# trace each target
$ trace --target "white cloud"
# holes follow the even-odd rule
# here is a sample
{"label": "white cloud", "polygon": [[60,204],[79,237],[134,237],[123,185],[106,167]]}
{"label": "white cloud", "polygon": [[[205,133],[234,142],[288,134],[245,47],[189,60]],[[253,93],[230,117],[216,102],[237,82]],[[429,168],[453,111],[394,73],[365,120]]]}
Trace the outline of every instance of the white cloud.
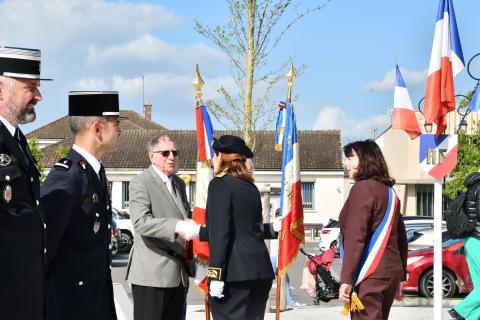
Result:
{"label": "white cloud", "polygon": [[199,63],[201,69],[206,70],[214,69],[220,65],[227,66],[227,60],[225,55],[219,51],[211,48],[201,42],[185,45],[180,45],[166,42],[150,34],[143,34],[129,42],[114,45],[103,49],[96,46],[91,46],[88,50],[88,55],[86,60],[86,64],[92,71],[101,72],[120,69],[124,72],[128,72],[131,75],[137,75],[146,71],[159,70],[163,72],[185,72],[193,70],[196,63]]}
{"label": "white cloud", "polygon": [[0,20],[2,24],[0,35],[2,42],[12,45],[45,48],[49,50],[62,50],[69,46],[76,47],[93,42],[104,45],[108,45],[123,39],[130,39],[138,34],[150,32],[162,28],[177,26],[182,20],[171,11],[160,5],[110,2],[98,0],[8,0],[0,3]]}
{"label": "white cloud", "polygon": [[[383,80],[377,81],[373,81],[367,84],[364,88],[365,91],[376,92],[381,92],[390,91],[394,89],[396,77],[396,72],[394,68],[386,73]],[[427,73],[428,71],[427,69],[418,71],[400,68],[404,80],[407,88],[417,87],[426,82]]]}
{"label": "white cloud", "polygon": [[360,139],[373,138],[374,134],[374,130],[376,130],[375,134],[378,136],[381,132],[389,126],[391,122],[391,118],[386,114],[380,114],[363,118],[351,118],[342,108],[331,106],[326,106],[321,110],[316,119],[313,129],[316,130],[330,130],[337,129],[341,130],[342,142]]}

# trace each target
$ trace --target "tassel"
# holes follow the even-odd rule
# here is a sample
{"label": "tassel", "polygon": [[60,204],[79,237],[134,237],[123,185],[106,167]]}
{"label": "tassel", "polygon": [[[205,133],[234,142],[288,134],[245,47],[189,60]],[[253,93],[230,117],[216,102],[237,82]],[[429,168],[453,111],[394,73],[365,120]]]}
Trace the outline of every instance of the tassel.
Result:
{"label": "tassel", "polygon": [[351,296],[350,302],[344,304],[343,308],[340,312],[341,315],[346,316],[347,316],[352,312],[360,311],[365,309],[364,305],[362,303],[358,297],[357,293],[353,292]]}
{"label": "tassel", "polygon": [[350,313],[350,303],[345,303],[341,311],[340,310],[340,314],[344,316],[348,316]]}
{"label": "tassel", "polygon": [[353,292],[351,296],[350,311],[353,312],[364,310],[365,308],[364,306],[358,297],[356,292]]}

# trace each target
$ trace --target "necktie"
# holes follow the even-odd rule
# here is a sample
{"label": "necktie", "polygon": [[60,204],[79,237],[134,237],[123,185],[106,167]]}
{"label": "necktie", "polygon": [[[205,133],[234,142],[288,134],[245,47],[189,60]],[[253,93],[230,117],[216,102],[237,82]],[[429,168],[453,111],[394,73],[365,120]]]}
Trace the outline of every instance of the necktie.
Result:
{"label": "necktie", "polygon": [[30,167],[31,163],[30,162],[30,158],[29,158],[27,149],[28,147],[26,141],[27,140],[23,141],[25,139],[21,139],[20,132],[19,128],[17,127],[15,131],[14,138],[15,142],[16,141],[20,148],[23,154],[25,163],[28,166],[26,167]]}

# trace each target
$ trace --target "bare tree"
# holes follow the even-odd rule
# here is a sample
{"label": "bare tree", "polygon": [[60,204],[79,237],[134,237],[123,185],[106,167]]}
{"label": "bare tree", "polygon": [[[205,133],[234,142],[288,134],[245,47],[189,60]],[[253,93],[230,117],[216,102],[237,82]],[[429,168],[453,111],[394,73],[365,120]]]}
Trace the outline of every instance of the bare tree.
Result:
{"label": "bare tree", "polygon": [[[229,19],[227,25],[210,28],[201,24],[197,18],[194,30],[214,42],[230,59],[232,76],[239,90],[239,94],[233,94],[222,86],[217,90],[225,99],[224,105],[212,100],[206,101],[207,107],[220,124],[227,129],[232,129],[243,131],[245,140],[249,146],[254,146],[254,130],[265,130],[275,119],[275,109],[270,107],[269,95],[275,83],[280,80],[288,65],[287,61],[272,69],[266,71],[268,64],[268,58],[288,30],[297,22],[308,14],[323,9],[330,0],[326,0],[323,4],[307,8],[302,8],[301,1],[287,0],[278,0],[274,1],[264,0],[260,1],[252,0],[226,0],[230,11]],[[305,66],[297,66],[297,74],[301,73]],[[254,93],[254,87],[262,89]],[[253,105],[251,100],[255,97]]]}

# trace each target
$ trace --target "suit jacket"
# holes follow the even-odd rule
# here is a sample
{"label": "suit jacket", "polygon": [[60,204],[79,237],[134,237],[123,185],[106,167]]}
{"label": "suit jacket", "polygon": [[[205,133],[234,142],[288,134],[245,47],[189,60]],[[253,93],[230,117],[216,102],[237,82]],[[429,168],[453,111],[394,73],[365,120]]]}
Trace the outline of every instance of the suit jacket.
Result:
{"label": "suit jacket", "polygon": [[168,191],[167,187],[151,164],[147,170],[132,179],[129,185],[129,206],[130,218],[135,230],[136,238],[129,257],[126,279],[132,284],[151,287],[165,288],[178,287],[182,282],[184,286],[188,286],[188,277],[181,261],[168,253],[173,252],[177,255],[186,256],[186,242],[174,232],[178,221],[186,219],[189,208],[186,195],[185,184],[182,179],[172,174],[172,184],[178,195],[177,199]]}
{"label": "suit jacket", "polygon": [[254,184],[245,181],[228,175],[213,178],[209,184],[206,210],[206,226],[209,240],[210,260],[208,271],[209,279],[228,282],[267,279],[274,279],[274,275],[268,251],[264,241],[264,225],[262,219],[262,206],[260,194],[257,188]]}
{"label": "suit jacket", "polygon": [[[44,279],[45,239],[44,220],[38,205],[40,194],[39,173],[34,164],[35,162],[28,148],[26,153],[30,160],[30,165],[26,163],[24,155],[17,142],[1,121],[0,124],[0,250],[1,254],[0,273],[1,277],[0,290],[0,320],[31,320],[44,319]],[[21,138],[27,143],[22,133]]]}
{"label": "suit jacket", "polygon": [[[340,214],[339,220],[343,238],[344,256],[342,266],[340,282],[349,284],[353,284],[358,270],[358,265],[365,248],[368,244],[373,234],[379,225],[386,212],[388,201],[388,191],[387,186],[380,182],[370,179],[357,181],[352,188]],[[399,206],[395,214],[395,221],[383,255],[376,270],[370,277],[373,278],[392,278],[395,273],[405,277],[406,264],[408,249],[405,229]]]}
{"label": "suit jacket", "polygon": [[[86,160],[77,152],[71,149],[67,157],[61,160],[53,167],[41,188],[41,205],[45,212],[48,229],[47,248],[47,320],[79,319],[104,320],[116,319],[113,300],[113,292],[110,267],[111,259],[111,222],[112,217],[110,199],[107,188],[106,182],[102,183],[94,170]],[[105,311],[110,314],[107,318]]]}

